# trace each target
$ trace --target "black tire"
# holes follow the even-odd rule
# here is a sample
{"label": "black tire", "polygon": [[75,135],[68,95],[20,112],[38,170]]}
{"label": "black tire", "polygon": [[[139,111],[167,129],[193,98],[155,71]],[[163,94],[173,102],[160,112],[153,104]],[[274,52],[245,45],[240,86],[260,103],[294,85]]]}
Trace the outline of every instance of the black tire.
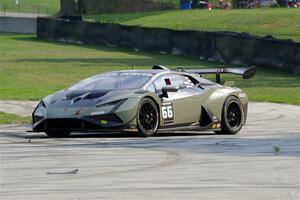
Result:
{"label": "black tire", "polygon": [[71,133],[72,132],[62,131],[46,131],[48,132],[44,132],[50,137],[56,138],[60,138],[69,137]]}
{"label": "black tire", "polygon": [[243,123],[244,115],[242,107],[240,102],[237,97],[231,96],[229,97],[228,97],[224,103],[222,111],[222,118],[221,127],[221,131],[215,131],[216,134],[232,134],[230,135],[236,134],[241,130]]}
{"label": "black tire", "polygon": [[154,135],[157,131],[159,124],[159,113],[156,105],[152,100],[148,98],[143,98],[145,99],[142,99],[139,105],[137,112],[137,126],[139,131],[139,135],[143,137],[149,137]]}

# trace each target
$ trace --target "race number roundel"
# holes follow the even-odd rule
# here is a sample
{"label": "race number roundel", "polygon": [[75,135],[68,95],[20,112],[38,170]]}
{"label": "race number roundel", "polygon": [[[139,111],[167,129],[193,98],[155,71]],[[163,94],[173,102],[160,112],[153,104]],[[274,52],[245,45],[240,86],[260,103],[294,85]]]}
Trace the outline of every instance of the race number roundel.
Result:
{"label": "race number roundel", "polygon": [[164,103],[163,103],[161,107],[161,111],[162,119],[164,124],[171,123],[173,123],[174,119],[174,114],[172,102],[166,102]]}

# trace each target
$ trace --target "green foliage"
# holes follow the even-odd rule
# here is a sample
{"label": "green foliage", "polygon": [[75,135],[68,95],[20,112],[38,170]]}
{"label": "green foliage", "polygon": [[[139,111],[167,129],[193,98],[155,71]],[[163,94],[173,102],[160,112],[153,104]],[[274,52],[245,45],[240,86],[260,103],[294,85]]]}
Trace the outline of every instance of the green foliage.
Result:
{"label": "green foliage", "polygon": [[[47,95],[67,87],[78,81],[90,76],[106,71],[126,69],[131,69],[133,65],[135,69],[146,68],[150,69],[155,64],[159,64],[174,68],[180,66],[203,67],[218,67],[221,63],[201,61],[197,59],[190,59],[186,57],[136,52],[127,49],[119,48],[112,48],[97,46],[70,44],[58,42],[51,42],[44,40],[38,39],[33,35],[0,34],[0,99],[31,100],[38,100]],[[222,76],[224,81],[230,80],[235,81],[237,87],[241,87],[248,95],[251,101],[267,101],[300,105],[300,77],[291,75],[277,71],[259,68],[258,73],[253,79],[247,80],[242,80],[240,76],[226,75]],[[212,75],[207,77],[211,79],[215,79]]]}
{"label": "green foliage", "polygon": [[275,152],[276,155],[278,155],[280,151],[280,147],[276,146],[273,147],[273,148]]}
{"label": "green foliage", "polygon": [[239,0],[231,0],[232,7],[234,8],[238,8],[238,4]]}
{"label": "green foliage", "polygon": [[205,9],[197,10],[181,11],[181,10],[157,12],[151,12],[131,14],[109,15],[86,16],[87,20],[117,21],[115,19],[122,24],[131,25],[140,25],[148,27],[156,27],[182,29],[194,29],[210,31],[223,31],[246,32],[262,36],[269,35],[273,35],[274,37],[286,39],[292,39],[296,41],[300,41],[300,29],[299,24],[300,18],[299,9],[276,8],[268,8],[264,9],[241,9],[223,10],[213,9],[211,12]]}
{"label": "green foliage", "polygon": [[6,10],[6,12],[17,12],[34,13],[53,14],[58,13],[60,8],[60,0],[19,0],[19,5],[16,4],[16,0],[1,0],[0,3],[0,11],[2,11]]}

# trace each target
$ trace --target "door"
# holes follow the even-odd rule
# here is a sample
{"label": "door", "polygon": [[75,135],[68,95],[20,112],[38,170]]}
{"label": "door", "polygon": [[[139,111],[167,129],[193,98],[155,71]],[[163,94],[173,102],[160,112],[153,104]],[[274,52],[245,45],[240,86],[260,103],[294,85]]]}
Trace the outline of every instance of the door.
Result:
{"label": "door", "polygon": [[194,123],[199,121],[201,110],[201,104],[199,99],[201,95],[200,94],[205,91],[200,88],[187,76],[182,75],[178,74],[174,74],[170,73],[171,74],[166,74],[159,77],[154,81],[154,85],[158,94],[162,94],[162,88],[165,86],[174,86],[180,89],[176,92],[168,92],[168,98],[162,97],[161,100],[161,111],[160,109],[161,117],[161,124],[165,126],[166,125],[175,125],[179,124],[186,125]]}

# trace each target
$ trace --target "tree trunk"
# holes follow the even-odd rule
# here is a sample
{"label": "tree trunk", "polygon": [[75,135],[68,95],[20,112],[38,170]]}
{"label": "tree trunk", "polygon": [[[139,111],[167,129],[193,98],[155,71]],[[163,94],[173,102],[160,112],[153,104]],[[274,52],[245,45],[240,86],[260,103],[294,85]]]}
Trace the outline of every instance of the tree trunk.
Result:
{"label": "tree trunk", "polygon": [[76,0],[61,0],[61,7],[60,16],[76,16],[77,14],[77,5]]}

